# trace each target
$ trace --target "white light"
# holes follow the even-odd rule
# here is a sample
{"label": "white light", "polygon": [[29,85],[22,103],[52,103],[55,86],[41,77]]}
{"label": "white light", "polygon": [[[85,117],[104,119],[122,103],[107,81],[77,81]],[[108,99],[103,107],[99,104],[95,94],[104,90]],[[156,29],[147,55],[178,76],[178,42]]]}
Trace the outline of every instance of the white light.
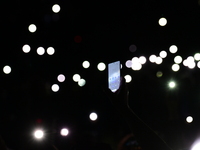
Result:
{"label": "white light", "polygon": [[65,76],[63,74],[59,74],[61,75],[58,75],[57,80],[60,82],[64,82],[65,80]]}
{"label": "white light", "polygon": [[159,54],[160,57],[162,58],[166,58],[167,56],[167,52],[165,51],[161,51]]}
{"label": "white light", "polygon": [[25,44],[22,48],[23,52],[26,53],[30,52],[31,49],[29,45]]}
{"label": "white light", "polygon": [[141,69],[142,67],[142,66],[139,62],[136,62],[132,63],[132,69],[137,71]]}
{"label": "white light", "polygon": [[140,56],[139,58],[139,62],[142,64],[145,64],[146,62],[146,58],[144,56]]}
{"label": "white light", "polygon": [[135,63],[139,62],[139,58],[137,57],[133,57],[132,59],[132,63],[134,63],[137,62]]}
{"label": "white light", "polygon": [[127,83],[131,82],[132,78],[130,75],[125,75],[125,77],[124,77],[126,81],[126,83]]}
{"label": "white light", "polygon": [[188,64],[188,68],[193,69],[194,69],[196,65],[195,62],[189,62]]}
{"label": "white light", "polygon": [[172,70],[176,72],[177,71],[181,68],[180,67],[178,64],[173,64],[172,66]]}
{"label": "white light", "polygon": [[170,81],[168,85],[170,88],[174,88],[176,85],[177,84],[173,81]]}
{"label": "white light", "polygon": [[47,47],[47,54],[52,55],[55,53],[55,49],[53,47],[49,47],[48,49]]}
{"label": "white light", "polygon": [[189,116],[186,118],[187,123],[188,122],[189,123],[193,122],[193,117]]}
{"label": "white light", "polygon": [[131,68],[132,66],[132,61],[131,60],[127,60],[125,65],[126,65],[127,68]]}
{"label": "white light", "polygon": [[179,50],[178,49],[176,45],[171,45],[173,46],[170,46],[169,50],[171,53],[175,53]]}
{"label": "white light", "polygon": [[11,71],[11,67],[7,65],[3,67],[3,71],[5,74],[9,74]]}
{"label": "white light", "polygon": [[45,133],[41,130],[36,130],[34,133],[35,138],[39,139],[43,138],[44,134]]}
{"label": "white light", "polygon": [[52,6],[52,10],[54,13],[58,13],[60,10],[61,9],[59,5],[57,4],[56,4]]}
{"label": "white light", "polygon": [[83,67],[85,68],[89,68],[90,66],[90,65],[89,61],[84,61],[82,64]]}
{"label": "white light", "polygon": [[188,62],[186,58],[183,62],[184,67],[185,66],[188,66]]}
{"label": "white light", "polygon": [[36,25],[32,24],[31,25],[30,24],[28,28],[30,32],[34,33],[37,29]]}
{"label": "white light", "polygon": [[76,82],[78,82],[81,78],[79,74],[74,74],[73,76],[73,80]]}
{"label": "white light", "polygon": [[96,113],[94,112],[89,115],[90,120],[95,121],[96,121],[98,117]]}
{"label": "white light", "polygon": [[197,64],[197,67],[200,68],[200,60]]}
{"label": "white light", "polygon": [[83,86],[87,83],[86,82],[84,79],[80,79],[78,82],[78,85],[82,87]]}
{"label": "white light", "polygon": [[199,139],[197,140],[196,140],[194,144],[192,146],[191,150],[200,150],[200,139]]}
{"label": "white light", "polygon": [[164,26],[168,23],[167,22],[166,18],[162,18],[164,17],[160,18],[158,22],[160,26]]}
{"label": "white light", "polygon": [[194,62],[195,60],[193,56],[188,56],[187,60],[190,62]]}
{"label": "white light", "polygon": [[200,53],[196,53],[194,56],[194,58],[197,62],[198,61],[200,60]]}
{"label": "white light", "polygon": [[106,69],[106,65],[102,62],[100,63],[99,63],[97,67],[99,71],[104,71]]}
{"label": "white light", "polygon": [[161,64],[163,61],[164,60],[160,57],[157,57],[155,63],[157,64]]}
{"label": "white light", "polygon": [[67,136],[69,134],[69,130],[65,128],[63,128],[62,130],[61,128],[60,134],[63,136]]}
{"label": "white light", "polygon": [[174,61],[175,63],[180,64],[182,61],[182,57],[180,56],[176,56],[174,59]]}
{"label": "white light", "polygon": [[59,90],[59,85],[57,84],[53,84],[51,88],[53,92],[58,92]]}
{"label": "white light", "polygon": [[43,55],[45,53],[45,49],[42,47],[38,47],[37,50],[37,54],[39,55]]}
{"label": "white light", "polygon": [[156,57],[157,59],[156,55],[151,55],[149,58],[150,62],[155,63],[156,61]]}

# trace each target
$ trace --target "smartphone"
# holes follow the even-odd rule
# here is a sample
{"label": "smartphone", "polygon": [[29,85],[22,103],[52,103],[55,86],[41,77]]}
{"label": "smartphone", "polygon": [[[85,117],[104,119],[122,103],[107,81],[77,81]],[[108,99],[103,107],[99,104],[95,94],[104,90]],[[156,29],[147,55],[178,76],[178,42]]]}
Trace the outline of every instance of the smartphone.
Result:
{"label": "smartphone", "polygon": [[116,62],[109,63],[108,66],[108,88],[113,92],[117,91],[119,89],[120,85],[120,61],[116,61]]}

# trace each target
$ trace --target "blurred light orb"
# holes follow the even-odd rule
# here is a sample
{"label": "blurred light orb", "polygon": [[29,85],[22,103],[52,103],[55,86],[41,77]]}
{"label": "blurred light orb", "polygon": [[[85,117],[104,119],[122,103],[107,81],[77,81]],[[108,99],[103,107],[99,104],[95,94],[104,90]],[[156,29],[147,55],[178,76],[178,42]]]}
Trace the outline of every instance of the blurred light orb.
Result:
{"label": "blurred light orb", "polygon": [[184,67],[185,66],[188,66],[188,62],[186,58],[183,62]]}
{"label": "blurred light orb", "polygon": [[31,49],[31,47],[27,44],[25,44],[22,48],[23,52],[25,53],[29,53]]}
{"label": "blurred light orb", "polygon": [[200,60],[200,53],[196,53],[194,56],[194,58],[197,62],[198,61]]}
{"label": "blurred light orb", "polygon": [[129,48],[130,53],[131,52],[135,52],[137,49],[138,48],[134,45],[130,45]]}
{"label": "blurred light orb", "polygon": [[67,136],[69,134],[69,130],[67,128],[63,128],[62,130],[61,128],[60,134],[63,136]]}
{"label": "blurred light orb", "polygon": [[139,62],[135,62],[133,63],[132,64],[132,69],[136,71],[141,70],[142,66]]}
{"label": "blurred light orb", "polygon": [[197,64],[197,67],[200,68],[200,60]]}
{"label": "blurred light orb", "polygon": [[156,55],[152,55],[149,57],[149,61],[153,63],[155,63],[157,58],[157,56]]}
{"label": "blurred light orb", "polygon": [[127,60],[125,64],[127,68],[131,68],[132,66],[132,61],[131,60]]}
{"label": "blurred light orb", "polygon": [[141,64],[145,64],[146,62],[146,57],[142,56],[139,57],[139,61]]}
{"label": "blurred light orb", "polygon": [[37,139],[42,139],[44,135],[44,132],[41,130],[36,130],[34,133],[34,137]]}
{"label": "blurred light orb", "polygon": [[83,68],[89,68],[90,66],[90,65],[89,61],[84,61],[82,64]]}
{"label": "blurred light orb", "polygon": [[166,58],[167,56],[167,52],[163,50],[163,51],[160,52],[159,55],[161,58]]}
{"label": "blurred light orb", "polygon": [[36,25],[35,24],[31,24],[30,26],[29,24],[28,30],[32,33],[34,33],[37,29]]}
{"label": "blurred light orb", "polygon": [[105,63],[101,62],[97,65],[98,70],[100,71],[104,71],[106,68],[106,67]]}
{"label": "blurred light orb", "polygon": [[170,81],[168,84],[169,88],[173,89],[174,87],[175,89],[176,83],[174,81]]}
{"label": "blurred light orb", "polygon": [[55,49],[52,47],[48,47],[47,50],[47,54],[49,55],[53,55],[55,53]]}
{"label": "blurred light orb", "polygon": [[97,120],[98,116],[95,112],[92,112],[92,114],[91,112],[89,116],[90,120],[95,121]]}
{"label": "blurred light orb", "polygon": [[186,118],[187,123],[192,123],[193,121],[193,117],[189,116]]}
{"label": "blurred light orb", "polygon": [[64,82],[65,80],[65,76],[63,74],[59,74],[61,75],[58,75],[57,80],[60,82]]}
{"label": "blurred light orb", "polygon": [[193,61],[194,62],[188,62],[188,68],[190,69],[194,69],[196,65],[197,64]]}
{"label": "blurred light orb", "polygon": [[56,13],[60,12],[60,8],[61,9],[59,5],[58,4],[54,4],[52,7],[52,11],[55,13]]}
{"label": "blurred light orb", "polygon": [[158,22],[160,26],[165,26],[167,23],[167,19],[163,17],[161,18],[160,18]]}
{"label": "blurred light orb", "polygon": [[196,140],[192,146],[191,150],[200,150],[200,139]]}
{"label": "blurred light orb", "polygon": [[43,55],[45,53],[45,49],[42,47],[38,47],[37,50],[37,54],[39,55]]}
{"label": "blurred light orb", "polygon": [[85,79],[81,79],[78,81],[78,85],[81,87],[83,87],[86,83]]}
{"label": "blurred light orb", "polygon": [[7,74],[11,73],[11,67],[7,65],[3,67],[3,71],[6,75]]}
{"label": "blurred light orb", "polygon": [[59,85],[57,84],[53,84],[51,88],[53,92],[58,92],[59,90]]}
{"label": "blurred light orb", "polygon": [[130,75],[126,75],[124,76],[126,83],[130,83],[132,81],[132,77]]}
{"label": "blurred light orb", "polygon": [[175,53],[178,51],[178,47],[175,45],[171,45],[169,49],[170,52],[174,54]]}
{"label": "blurred light orb", "polygon": [[181,56],[177,56],[174,58],[174,62],[177,64],[180,64],[182,61],[183,60]]}
{"label": "blurred light orb", "polygon": [[164,60],[160,57],[156,57],[156,59],[155,63],[157,64],[161,64],[163,61]]}
{"label": "blurred light orb", "polygon": [[74,74],[73,77],[73,81],[78,82],[81,78],[82,77],[78,74]]}
{"label": "blurred light orb", "polygon": [[157,77],[159,78],[163,76],[163,73],[160,71],[159,70],[156,74]]}
{"label": "blurred light orb", "polygon": [[179,71],[180,67],[178,64],[173,64],[172,66],[172,70],[175,72]]}

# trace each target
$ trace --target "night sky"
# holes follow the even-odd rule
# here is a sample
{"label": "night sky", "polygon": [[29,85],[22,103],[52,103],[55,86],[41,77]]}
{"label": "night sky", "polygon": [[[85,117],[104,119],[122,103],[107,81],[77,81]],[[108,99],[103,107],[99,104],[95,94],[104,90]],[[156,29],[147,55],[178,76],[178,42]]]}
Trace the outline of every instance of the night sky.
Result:
{"label": "night sky", "polygon": [[[119,60],[123,66],[121,70],[122,77],[128,74],[132,77],[132,81],[127,84],[130,92],[129,103],[134,112],[171,145],[175,149],[189,149],[199,136],[200,116],[200,71],[195,60],[196,65],[192,70],[181,63],[179,71],[174,72],[171,68],[174,63],[174,56],[180,55],[184,60],[200,51],[200,2],[196,0],[191,1],[179,0],[125,1],[111,1],[107,2],[99,1],[88,1],[40,0],[18,0],[14,1],[2,1],[1,6],[0,36],[1,42],[0,67],[2,68],[0,74],[0,134],[10,148],[15,150],[40,149],[53,144],[61,150],[69,149],[75,144],[91,140],[108,143],[114,150],[124,137],[131,133],[125,121],[118,113],[104,91],[108,86],[108,77],[107,64]],[[139,56],[145,56],[147,61],[140,70],[136,71],[125,66],[126,61]],[[157,56],[163,50],[167,52],[167,56],[161,64],[151,63],[149,57],[153,54]],[[33,136],[33,132],[38,127],[45,130],[45,137],[43,141],[37,141]],[[79,74],[87,83],[81,87],[72,78],[74,74]],[[60,130],[63,126],[69,129],[69,135],[65,137],[60,136]],[[90,121],[89,116],[90,112],[95,112],[99,115],[97,121]],[[167,19],[167,26],[159,26],[158,20],[163,17]],[[107,68],[103,71],[99,71],[96,66],[101,62],[105,63]],[[57,3],[61,9],[57,14],[53,12],[51,7]],[[37,29],[33,34],[28,30],[29,24],[35,24]],[[24,53],[21,48],[27,43],[31,48],[30,52]],[[54,55],[49,55],[45,52],[48,47],[53,47],[55,51]],[[178,49],[177,53],[170,53],[169,49],[171,45],[176,45]],[[3,72],[3,67],[7,65],[11,67],[11,71],[8,75]],[[172,79],[176,83],[176,87],[171,90],[167,85]],[[43,47],[45,51],[44,55],[38,55],[36,51],[38,47]],[[58,74],[63,74],[66,80],[62,83],[57,80]],[[54,83],[60,86],[58,92],[53,92],[51,88]],[[86,60],[90,62],[89,68],[85,69],[81,64]],[[194,120],[191,124],[186,122],[187,116],[192,116]],[[128,48],[133,44],[138,48],[133,52]],[[158,71],[163,72],[161,77],[156,76]]]}

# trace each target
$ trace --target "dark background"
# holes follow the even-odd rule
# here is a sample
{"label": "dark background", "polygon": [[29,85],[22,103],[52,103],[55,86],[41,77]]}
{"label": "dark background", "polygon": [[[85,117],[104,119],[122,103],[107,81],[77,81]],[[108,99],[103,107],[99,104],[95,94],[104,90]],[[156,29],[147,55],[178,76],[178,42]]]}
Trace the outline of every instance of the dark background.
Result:
{"label": "dark background", "polygon": [[[45,145],[55,144],[60,149],[66,149],[75,144],[90,138],[110,144],[115,150],[121,139],[130,133],[129,129],[122,117],[120,117],[103,90],[107,87],[107,70],[98,71],[97,66],[99,62],[109,63],[118,60],[124,65],[126,61],[135,57],[143,56],[147,57],[147,63],[138,71],[134,71],[123,66],[122,75],[131,74],[132,80],[128,85],[130,92],[130,106],[140,117],[173,147],[177,149],[189,148],[198,137],[199,133],[200,116],[199,74],[199,68],[189,69],[181,64],[179,72],[173,72],[171,68],[175,56],[180,55],[185,59],[200,51],[199,41],[200,37],[200,6],[198,1],[177,0],[127,1],[111,1],[107,2],[99,1],[83,1],[45,0],[17,0],[15,1],[5,1],[1,3],[0,30],[1,47],[0,64],[2,70],[5,65],[11,66],[12,70],[10,74],[0,73],[0,132],[9,147],[16,150],[23,149],[40,148]],[[148,59],[151,54],[159,55],[162,50],[168,51],[168,55],[161,65],[152,64]],[[35,141],[32,135],[33,131],[37,126],[45,129],[46,137],[42,142]],[[41,56],[37,55],[36,49],[41,46],[47,48],[51,46],[55,48],[55,54],[51,56],[45,54]],[[82,87],[72,80],[72,76],[77,73],[86,80],[86,85]],[[62,127],[67,127],[71,133],[66,137],[60,137],[59,132]],[[93,110],[98,114],[98,120],[94,122],[90,121],[88,116]],[[53,13],[51,9],[54,4],[60,4],[61,10],[58,14]],[[22,47],[25,43],[31,45],[31,50],[28,54],[23,53]],[[176,89],[170,90],[167,85],[172,78],[177,84]],[[168,21],[165,27],[159,26],[158,21],[161,17],[165,17]],[[28,26],[33,23],[37,26],[37,31],[33,33],[28,32]],[[169,47],[175,44],[178,48],[178,52],[174,54],[169,53]],[[51,89],[51,85],[56,83],[60,85],[60,90],[54,93]],[[62,73],[67,79],[62,83],[57,82],[57,76]],[[91,63],[88,69],[83,68],[82,63],[85,59]],[[186,123],[185,119],[189,115],[193,116],[194,120],[191,124]],[[129,51],[129,45],[137,45],[137,49],[134,53]],[[160,79],[155,75],[158,71],[162,71],[163,75]],[[80,41],[76,40],[77,35],[81,37]]]}

